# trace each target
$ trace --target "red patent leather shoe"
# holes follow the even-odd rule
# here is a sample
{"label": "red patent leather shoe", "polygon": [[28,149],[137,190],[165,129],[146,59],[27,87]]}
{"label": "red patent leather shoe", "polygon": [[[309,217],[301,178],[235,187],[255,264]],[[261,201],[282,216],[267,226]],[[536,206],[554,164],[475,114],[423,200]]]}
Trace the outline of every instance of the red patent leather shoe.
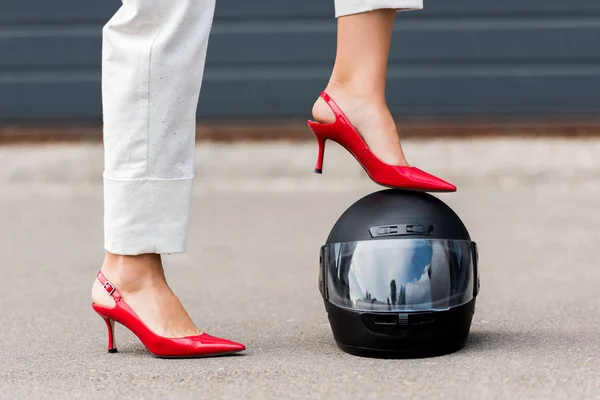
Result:
{"label": "red patent leather shoe", "polygon": [[385,163],[373,154],[361,136],[343,112],[326,92],[322,92],[321,97],[329,106],[335,115],[335,122],[326,124],[309,120],[308,125],[317,138],[319,149],[318,158],[315,169],[316,173],[322,174],[325,144],[326,139],[333,140],[348,150],[361,165],[369,176],[374,182],[383,186],[400,189],[434,192],[452,192],[457,190],[455,186],[415,167],[409,166],[396,166]]}
{"label": "red patent leather shoe", "polygon": [[114,332],[114,322],[118,322],[132,331],[152,354],[161,358],[196,358],[223,355],[239,352],[245,350],[245,346],[235,342],[211,336],[206,333],[198,335],[179,338],[168,338],[157,335],[150,330],[127,304],[113,285],[99,272],[97,277],[107,293],[113,297],[115,302],[115,307],[108,307],[92,304],[93,309],[105,320],[108,330],[108,353],[117,353]]}

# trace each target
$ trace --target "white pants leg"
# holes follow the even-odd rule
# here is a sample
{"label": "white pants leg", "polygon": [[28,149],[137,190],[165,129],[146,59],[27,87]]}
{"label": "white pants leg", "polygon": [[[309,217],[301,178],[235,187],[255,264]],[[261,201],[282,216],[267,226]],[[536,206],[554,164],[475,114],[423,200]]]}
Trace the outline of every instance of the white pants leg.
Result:
{"label": "white pants leg", "polygon": [[[134,255],[149,253],[177,253],[185,251],[194,166],[194,153],[196,110],[202,80],[208,40],[214,14],[215,0],[123,0],[123,5],[103,29],[102,83],[103,99],[105,157],[104,184],[104,201],[105,249],[113,254]],[[404,9],[422,9],[422,0],[335,0],[336,16],[359,13],[381,8]]]}
{"label": "white pants leg", "polygon": [[335,15],[338,17],[372,11],[378,9],[395,9],[399,11],[410,10],[417,10],[423,8],[423,0],[335,0]]}
{"label": "white pants leg", "polygon": [[105,199],[105,249],[115,254],[132,255],[147,253],[182,253],[185,248],[194,166],[194,152],[196,111],[202,79],[208,40],[214,13],[214,0],[123,0],[123,5],[103,29],[103,53],[102,74],[105,158],[104,183]]}

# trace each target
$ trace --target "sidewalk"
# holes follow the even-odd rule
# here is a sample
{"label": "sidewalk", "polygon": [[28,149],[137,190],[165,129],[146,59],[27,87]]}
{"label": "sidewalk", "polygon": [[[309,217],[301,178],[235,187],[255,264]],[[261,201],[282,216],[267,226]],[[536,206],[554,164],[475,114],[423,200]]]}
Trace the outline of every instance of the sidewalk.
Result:
{"label": "sidewalk", "polygon": [[[575,185],[585,181],[586,185],[600,183],[600,139],[516,139],[444,140],[439,139],[426,141],[408,140],[403,143],[409,162],[450,181],[475,183],[525,181],[541,184],[552,182]],[[244,142],[231,144],[215,143],[201,143],[196,150],[196,174],[198,190],[341,190],[356,187],[371,187],[366,175],[346,151],[335,143],[327,142],[323,177],[312,174],[317,153],[316,142]],[[66,145],[50,144],[45,146],[0,146],[0,184],[72,184],[100,185],[103,166],[103,149],[101,144],[85,145],[70,144]]]}

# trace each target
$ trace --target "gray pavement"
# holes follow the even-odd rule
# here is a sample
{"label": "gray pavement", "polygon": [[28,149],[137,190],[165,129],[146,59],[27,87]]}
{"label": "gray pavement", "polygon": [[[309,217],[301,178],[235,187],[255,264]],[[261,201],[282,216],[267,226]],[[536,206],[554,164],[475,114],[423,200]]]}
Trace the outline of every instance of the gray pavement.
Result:
{"label": "gray pavement", "polygon": [[106,354],[104,323],[90,310],[89,291],[102,257],[102,228],[101,147],[95,146],[0,147],[0,399],[47,398],[118,399],[122,398],[287,399],[600,399],[600,264],[596,254],[600,241],[600,140],[485,140],[463,141],[407,142],[406,150],[411,162],[458,184],[457,194],[439,195],[461,215],[481,249],[482,287],[468,345],[460,352],[443,357],[415,360],[378,360],[357,358],[341,352],[334,344],[317,287],[318,250],[335,220],[350,203],[376,189],[342,151],[331,145],[326,156],[325,176],[311,176],[315,148],[311,145],[278,143],[270,144],[202,145],[198,150],[198,168],[187,254],[165,257],[170,282],[199,325],[208,332],[246,343],[248,350],[244,355],[219,359],[165,360],[153,358],[127,329],[116,327],[120,354]]}

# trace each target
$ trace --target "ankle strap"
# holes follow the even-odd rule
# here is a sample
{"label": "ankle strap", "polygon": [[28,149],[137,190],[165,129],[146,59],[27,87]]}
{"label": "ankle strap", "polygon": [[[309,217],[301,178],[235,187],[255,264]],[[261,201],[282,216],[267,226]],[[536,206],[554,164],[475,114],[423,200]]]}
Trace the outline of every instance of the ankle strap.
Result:
{"label": "ankle strap", "polygon": [[116,299],[120,299],[121,297],[120,293],[116,289],[114,285],[108,281],[101,271],[97,274],[97,278],[101,284],[102,284],[105,291],[114,298]]}
{"label": "ankle strap", "polygon": [[342,120],[347,124],[352,125],[350,121],[345,114],[341,109],[331,97],[329,94],[324,91],[322,91],[320,96],[328,105],[334,114],[336,118],[336,121],[341,119]]}

